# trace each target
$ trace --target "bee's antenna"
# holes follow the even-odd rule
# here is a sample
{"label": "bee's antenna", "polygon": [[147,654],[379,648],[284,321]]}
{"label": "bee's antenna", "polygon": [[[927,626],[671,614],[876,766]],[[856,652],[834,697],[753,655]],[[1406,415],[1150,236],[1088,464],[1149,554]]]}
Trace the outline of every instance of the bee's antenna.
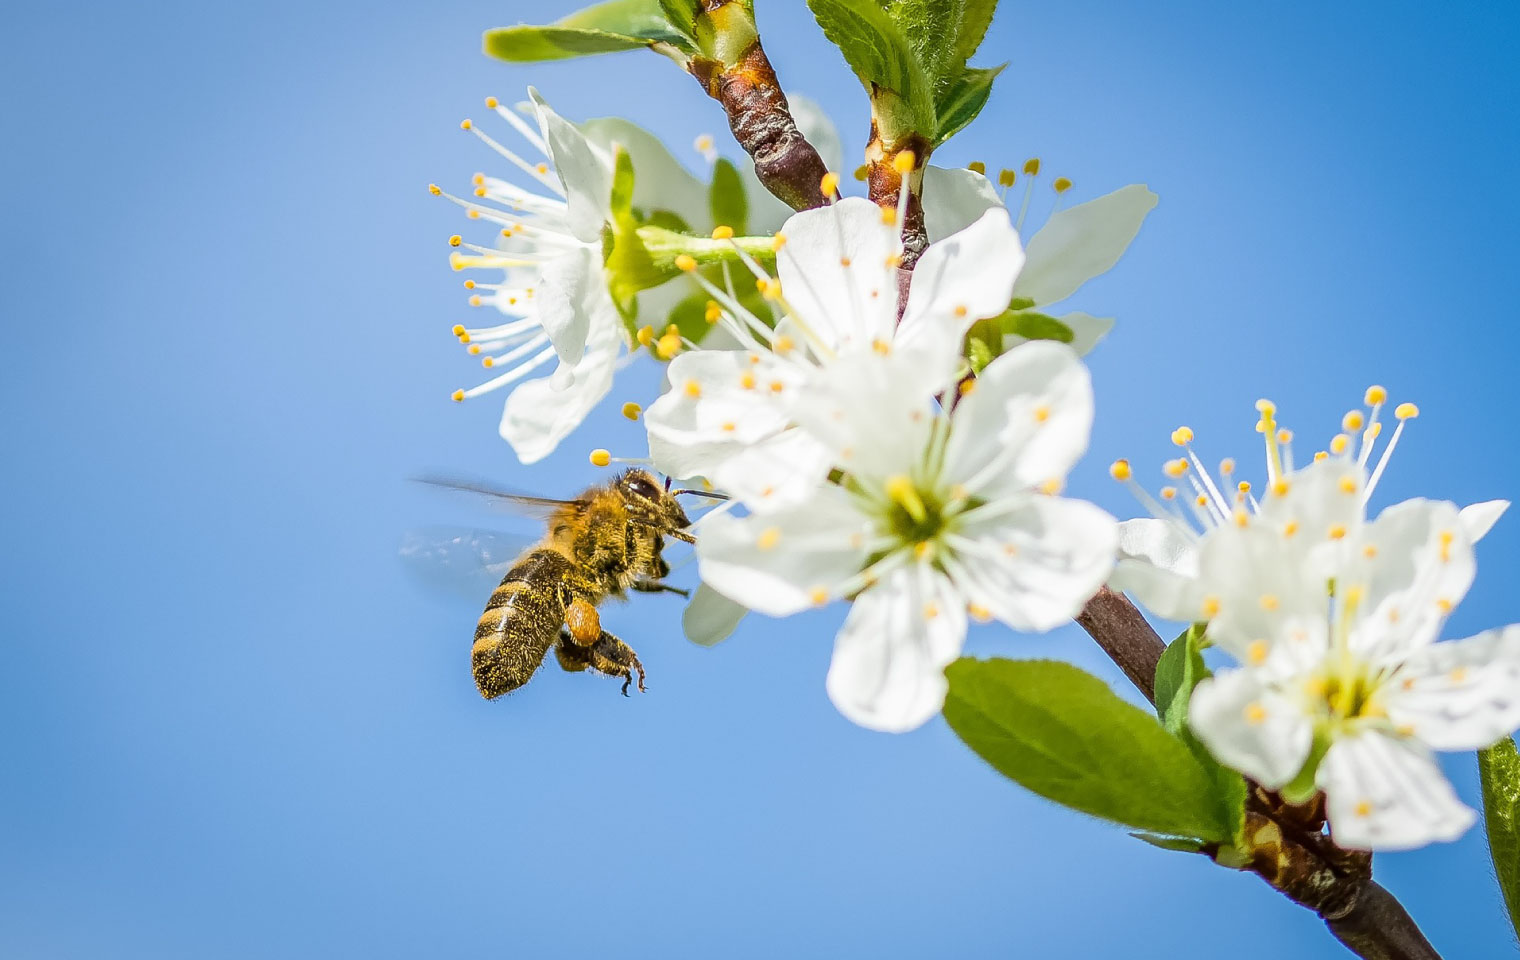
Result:
{"label": "bee's antenna", "polygon": [[672,483],[673,478],[667,474],[666,480],[665,478],[664,488],[667,493],[669,493]]}
{"label": "bee's antenna", "polygon": [[667,485],[667,490],[671,496],[677,496],[685,494],[694,495],[716,500],[726,501],[731,498],[727,495],[711,492],[693,489],[678,489],[670,492]]}

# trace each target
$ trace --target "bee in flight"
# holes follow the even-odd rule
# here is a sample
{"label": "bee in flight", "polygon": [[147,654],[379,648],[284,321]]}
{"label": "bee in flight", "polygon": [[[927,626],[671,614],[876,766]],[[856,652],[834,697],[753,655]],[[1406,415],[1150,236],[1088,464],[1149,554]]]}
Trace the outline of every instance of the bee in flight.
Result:
{"label": "bee in flight", "polygon": [[[631,469],[568,500],[527,497],[460,481],[427,479],[432,484],[484,494],[519,508],[541,511],[547,518],[546,535],[519,555],[502,576],[477,623],[472,650],[473,676],[482,695],[491,700],[524,685],[542,664],[551,645],[563,670],[592,671],[623,679],[622,692],[626,696],[636,674],[639,691],[644,692],[644,669],[636,653],[621,639],[602,628],[597,608],[607,598],[625,599],[628,591],[688,593],[664,582],[671,569],[661,555],[667,538],[695,544],[688,517],[676,498],[683,493],[722,498],[695,490],[671,490],[642,469]],[[421,553],[404,547],[403,554]]]}

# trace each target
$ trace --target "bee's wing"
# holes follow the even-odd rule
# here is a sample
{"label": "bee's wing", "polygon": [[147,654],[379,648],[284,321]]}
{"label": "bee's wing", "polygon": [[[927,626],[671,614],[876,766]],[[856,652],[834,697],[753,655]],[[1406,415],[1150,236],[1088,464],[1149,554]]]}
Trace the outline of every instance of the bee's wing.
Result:
{"label": "bee's wing", "polygon": [[564,500],[526,495],[473,480],[436,476],[425,476],[416,478],[418,482],[445,489],[472,494],[487,498],[492,502],[515,513],[544,518],[565,507],[584,508],[587,502],[583,499]]}
{"label": "bee's wing", "polygon": [[482,602],[500,582],[518,556],[535,541],[533,537],[508,535],[473,528],[427,527],[414,530],[405,535],[399,553],[410,574],[419,582],[430,588]]}

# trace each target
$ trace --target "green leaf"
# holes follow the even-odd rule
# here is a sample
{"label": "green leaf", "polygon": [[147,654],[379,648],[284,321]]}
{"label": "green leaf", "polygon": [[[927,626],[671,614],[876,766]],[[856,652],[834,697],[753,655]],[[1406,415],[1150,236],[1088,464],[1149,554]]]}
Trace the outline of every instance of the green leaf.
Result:
{"label": "green leaf", "polygon": [[992,68],[968,68],[946,85],[939,95],[936,102],[937,128],[932,140],[934,146],[939,146],[966,126],[980,113],[989,98],[993,81],[1006,68],[1005,64]]}
{"label": "green leaf", "polygon": [[1171,851],[1191,853],[1198,853],[1202,851],[1203,844],[1193,838],[1171,837],[1134,831],[1131,836],[1158,848]]}
{"label": "green leaf", "polygon": [[[837,46],[878,107],[878,122],[882,125],[881,134],[890,144],[913,132],[929,137],[936,128],[931,82],[903,35],[877,0],[808,0],[808,4],[826,37]],[[903,114],[897,115],[896,105],[882,104],[877,87],[893,92],[902,102]]]}
{"label": "green leaf", "polygon": [[970,58],[980,46],[991,23],[999,0],[964,0],[956,42],[957,55],[964,61]]}
{"label": "green leaf", "polygon": [[936,95],[946,82],[963,69],[965,58],[956,56],[956,42],[961,19],[960,12],[961,0],[886,0],[882,5],[891,21],[904,38]]}
{"label": "green leaf", "polygon": [[973,335],[968,337],[967,350],[967,356],[973,374],[978,374],[998,356],[988,344],[979,337]]}
{"label": "green leaf", "polygon": [[1483,791],[1485,824],[1495,872],[1509,912],[1512,927],[1520,935],[1520,753],[1513,738],[1506,737],[1493,746],[1479,752],[1479,768]]}
{"label": "green leaf", "polygon": [[536,62],[578,57],[646,47],[656,42],[665,42],[690,53],[695,47],[689,32],[673,25],[659,0],[609,0],[571,14],[550,25],[538,26],[525,24],[486,31],[484,38],[484,50],[487,55],[509,62]]}
{"label": "green leaf", "polygon": [[996,318],[1004,334],[1020,336],[1030,340],[1053,340],[1065,343],[1073,342],[1074,332],[1062,322],[1051,316],[1031,310],[1008,310]]}
{"label": "green leaf", "polygon": [[659,0],[659,4],[669,25],[674,28],[694,37],[694,26],[700,7],[698,0]]}
{"label": "green leaf", "polygon": [[743,180],[737,168],[725,158],[720,158],[714,166],[712,182],[709,191],[709,203],[713,225],[729,225],[739,236],[748,233],[748,203]]}
{"label": "green leaf", "polygon": [[1238,844],[1243,843],[1244,817],[1247,789],[1243,776],[1219,763],[1188,727],[1188,711],[1193,691],[1198,683],[1212,674],[1202,659],[1203,626],[1195,623],[1177,637],[1165,650],[1157,666],[1155,678],[1155,700],[1158,714],[1167,730],[1184,742],[1208,773],[1213,784],[1211,793],[1231,825],[1232,839]]}
{"label": "green leaf", "polygon": [[963,658],[948,666],[949,689],[944,709],[945,718],[962,740],[997,770],[1035,793],[1074,809],[1151,833],[1225,843],[1233,839],[1234,826],[1215,798],[1211,775],[1182,741],[1168,733],[1153,716],[1116,696],[1103,682],[1067,663],[1050,661],[975,660]]}

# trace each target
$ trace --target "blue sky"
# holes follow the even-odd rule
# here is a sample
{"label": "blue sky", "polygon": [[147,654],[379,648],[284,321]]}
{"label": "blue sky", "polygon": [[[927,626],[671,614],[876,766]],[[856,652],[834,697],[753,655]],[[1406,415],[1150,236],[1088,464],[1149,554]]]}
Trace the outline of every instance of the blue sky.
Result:
{"label": "blue sky", "polygon": [[[3,14],[0,305],[8,339],[0,395],[6,417],[0,667],[0,954],[19,957],[514,956],[918,956],[1343,957],[1316,920],[1251,878],[1150,848],[1031,796],[991,773],[938,720],[907,736],[855,729],[830,707],[822,686],[837,609],[778,624],[755,621],[715,650],[685,644],[674,599],[645,596],[606,615],[650,667],[650,694],[624,701],[612,681],[548,671],[508,702],[483,703],[469,680],[466,650],[479,603],[430,594],[408,581],[394,554],[402,532],[422,524],[500,521],[405,483],[422,470],[472,474],[555,495],[595,479],[586,448],[636,448],[639,433],[610,407],[545,464],[522,469],[495,435],[496,403],[449,404],[446,394],[478,373],[447,333],[468,314],[443,241],[466,224],[423,188],[462,185],[493,158],[456,123],[533,82],[570,118],[621,113],[647,125],[695,164],[691,138],[724,126],[690,79],[648,54],[522,69],[477,54],[483,27],[566,12],[572,5],[460,2],[430,11],[386,3],[13,6]],[[1271,395],[1300,437],[1325,437],[1373,381],[1422,406],[1379,497],[1513,498],[1520,459],[1506,423],[1517,340],[1520,101],[1513,5],[1112,3],[1006,4],[980,59],[1011,62],[985,114],[939,158],[1013,166],[1036,154],[1084,198],[1139,180],[1162,200],[1128,258],[1072,306],[1121,319],[1092,361],[1100,409],[1091,452],[1071,487],[1123,516],[1136,510],[1103,472],[1116,455],[1160,465],[1172,426],[1190,423],[1206,456],[1254,455],[1253,400]],[[1476,831],[1455,844],[1379,858],[1378,871],[1450,958],[1513,955],[1482,839]],[[867,122],[863,97],[798,3],[761,0],[761,28],[785,84],[824,103],[858,156]],[[1455,637],[1519,619],[1520,519],[1508,518],[1481,547],[1479,582],[1450,625]],[[1125,683],[1076,629],[1038,638],[975,632],[974,653],[1062,657]],[[657,379],[652,366],[621,382],[615,400],[648,398]],[[1477,799],[1472,758],[1446,765],[1464,798]]]}

